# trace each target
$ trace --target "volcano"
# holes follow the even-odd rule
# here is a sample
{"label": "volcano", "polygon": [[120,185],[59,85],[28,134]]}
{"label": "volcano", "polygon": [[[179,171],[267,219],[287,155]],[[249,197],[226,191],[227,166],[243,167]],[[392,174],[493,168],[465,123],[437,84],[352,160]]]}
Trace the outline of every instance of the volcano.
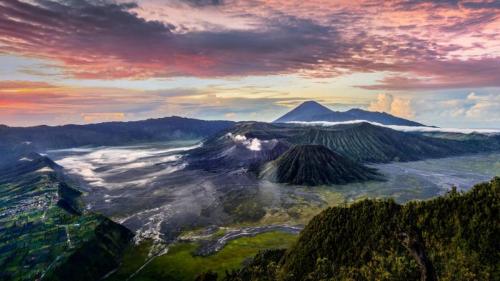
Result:
{"label": "volcano", "polygon": [[298,145],[291,148],[274,161],[267,164],[261,173],[261,177],[277,182],[298,185],[314,186],[321,185],[340,184],[377,179],[378,175],[374,170],[363,165],[352,161],[336,153],[324,146],[320,145]]}

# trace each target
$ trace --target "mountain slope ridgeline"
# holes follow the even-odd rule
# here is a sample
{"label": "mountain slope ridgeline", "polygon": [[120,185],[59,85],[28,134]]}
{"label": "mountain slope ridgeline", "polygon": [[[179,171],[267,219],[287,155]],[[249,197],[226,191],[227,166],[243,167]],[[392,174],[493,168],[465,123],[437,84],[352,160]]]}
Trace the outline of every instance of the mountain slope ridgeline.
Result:
{"label": "mountain slope ridgeline", "polygon": [[342,184],[359,181],[363,181],[377,178],[375,171],[365,166],[356,163],[340,155],[321,145],[297,145],[288,150],[276,160],[266,164],[261,174],[261,178],[266,178],[276,182],[285,183],[296,185],[305,185],[312,186],[321,185]]}
{"label": "mountain slope ridgeline", "polygon": [[359,120],[363,120],[388,125],[413,126],[425,126],[423,124],[388,114],[384,112],[376,112],[368,111],[356,108],[343,112],[330,110],[330,109],[314,101],[306,101],[281,117],[274,121],[274,123],[297,122],[327,121],[330,122],[341,122]]}

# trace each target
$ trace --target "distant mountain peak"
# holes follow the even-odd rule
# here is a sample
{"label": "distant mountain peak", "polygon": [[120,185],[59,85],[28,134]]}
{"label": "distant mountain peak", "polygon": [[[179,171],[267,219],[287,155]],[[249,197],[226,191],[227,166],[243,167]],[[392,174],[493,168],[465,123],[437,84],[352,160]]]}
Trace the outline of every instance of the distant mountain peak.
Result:
{"label": "distant mountain peak", "polygon": [[280,118],[274,121],[278,123],[282,122],[297,121],[304,121],[302,120],[292,120],[295,119],[306,119],[312,116],[319,116],[327,114],[333,113],[333,111],[317,102],[312,100],[310,101],[306,101],[302,103]]}
{"label": "distant mountain peak", "polygon": [[322,105],[318,102],[313,100],[308,100],[310,101],[306,101],[300,104],[299,107],[304,106],[316,106],[326,108],[326,107]]}
{"label": "distant mountain peak", "polygon": [[333,111],[331,110],[325,106],[315,101],[310,100],[312,101],[306,101],[302,103],[293,110],[291,111],[308,111],[313,114],[318,114],[329,113]]}
{"label": "distant mountain peak", "polygon": [[341,122],[357,120],[367,120],[365,121],[380,123],[386,125],[415,126],[425,126],[423,124],[395,116],[392,115],[385,112],[376,112],[365,110],[358,108],[354,108],[344,112],[334,111],[326,107],[315,101],[306,101],[273,122],[278,123],[282,123],[298,121],[307,122],[318,121]]}

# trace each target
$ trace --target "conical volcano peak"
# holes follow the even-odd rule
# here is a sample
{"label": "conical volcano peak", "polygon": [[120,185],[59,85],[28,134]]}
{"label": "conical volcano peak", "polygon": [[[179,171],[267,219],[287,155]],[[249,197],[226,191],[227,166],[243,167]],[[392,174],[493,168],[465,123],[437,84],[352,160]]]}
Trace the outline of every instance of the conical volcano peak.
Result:
{"label": "conical volcano peak", "polygon": [[426,126],[420,123],[394,116],[384,112],[374,112],[356,108],[351,109],[343,112],[339,111],[335,111],[328,108],[315,101],[306,101],[273,122],[277,123],[296,122],[304,122],[323,121],[332,122],[341,122],[359,120],[363,120],[388,125],[415,126]]}
{"label": "conical volcano peak", "polygon": [[313,108],[318,108],[325,109],[329,110],[329,109],[318,102],[313,100],[309,100],[302,103],[298,106],[296,107],[298,108],[302,108],[306,107]]}
{"label": "conical volcano peak", "polygon": [[261,178],[266,178],[272,181],[297,185],[304,185],[311,186],[337,184],[347,184],[345,183],[376,179],[377,175],[375,171],[361,164],[355,163],[344,157],[321,145],[296,145],[288,150],[276,160],[269,163],[264,168],[261,173]]}
{"label": "conical volcano peak", "polygon": [[312,100],[304,102],[280,118],[275,121],[276,122],[302,121],[307,120],[313,116],[320,116],[327,115],[333,113],[333,111],[317,102]]}

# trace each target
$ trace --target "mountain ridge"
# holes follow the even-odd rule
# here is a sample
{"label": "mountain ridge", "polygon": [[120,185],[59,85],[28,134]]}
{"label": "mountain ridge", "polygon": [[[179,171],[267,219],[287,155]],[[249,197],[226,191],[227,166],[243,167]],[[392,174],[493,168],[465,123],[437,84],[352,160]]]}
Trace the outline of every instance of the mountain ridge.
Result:
{"label": "mountain ridge", "polygon": [[376,112],[355,108],[343,112],[339,111],[334,111],[326,107],[315,101],[306,101],[274,121],[272,123],[281,123],[298,121],[299,122],[325,121],[332,122],[341,122],[359,120],[363,120],[388,125],[415,126],[426,126],[426,125],[389,114],[385,112]]}
{"label": "mountain ridge", "polygon": [[320,126],[280,123],[242,122],[220,133],[219,137],[213,137],[207,140],[202,148],[196,149],[193,153],[205,157],[206,153],[218,155],[223,151],[223,146],[228,148],[231,143],[222,137],[229,133],[251,139],[257,139],[262,142],[277,141],[292,145],[314,144],[322,145],[339,154],[356,162],[367,163],[388,163],[394,161],[405,162],[482,152],[500,151],[500,136],[482,136],[478,138],[467,135],[455,139],[427,136],[423,134],[399,131],[365,122],[349,124],[340,124],[332,126]]}
{"label": "mountain ridge", "polygon": [[30,145],[32,150],[37,151],[42,151],[48,149],[57,149],[75,147],[88,145],[95,146],[106,145],[104,146],[123,145],[137,143],[189,139],[200,139],[208,137],[220,131],[233,126],[236,122],[228,121],[209,121],[175,116],[137,121],[119,122],[108,122],[92,124],[78,125],[73,124],[57,126],[11,127],[6,126],[0,127],[0,144],[13,146],[22,144]]}

